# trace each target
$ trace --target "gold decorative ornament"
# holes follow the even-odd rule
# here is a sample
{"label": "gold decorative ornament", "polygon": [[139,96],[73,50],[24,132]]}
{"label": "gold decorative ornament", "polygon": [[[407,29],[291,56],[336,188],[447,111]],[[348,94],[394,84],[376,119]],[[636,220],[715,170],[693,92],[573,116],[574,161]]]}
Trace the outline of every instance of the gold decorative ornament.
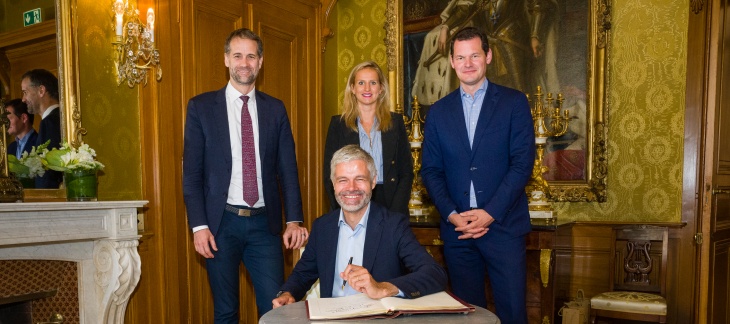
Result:
{"label": "gold decorative ornament", "polygon": [[540,267],[541,281],[544,288],[548,287],[550,275],[550,268],[552,261],[552,249],[540,249]]}
{"label": "gold decorative ornament", "polygon": [[568,110],[563,110],[562,106],[564,99],[562,94],[558,94],[556,99],[554,99],[552,93],[548,93],[543,104],[543,95],[541,87],[537,85],[537,90],[533,101],[528,94],[528,99],[532,104],[531,110],[534,126],[536,154],[531,178],[525,188],[528,198],[531,218],[552,218],[553,214],[549,200],[550,196],[549,185],[542,175],[550,169],[543,164],[544,151],[548,137],[558,137],[563,135],[567,132],[571,117]]}
{"label": "gold decorative ornament", "polygon": [[414,180],[412,186],[411,195],[408,206],[412,215],[424,215],[424,210],[427,210],[424,205],[423,200],[425,189],[420,176],[421,162],[421,155],[423,139],[423,125],[426,121],[421,117],[420,108],[417,98],[414,98],[412,105],[412,117],[408,118],[404,114],[404,118],[413,161]]}
{"label": "gold decorative ornament", "polygon": [[147,72],[154,68],[157,82],[161,80],[162,72],[159,59],[160,55],[155,46],[154,33],[155,14],[153,9],[149,8],[146,14],[147,22],[143,24],[139,17],[139,10],[122,0],[114,0],[112,7],[115,18],[115,39],[112,43],[116,52],[115,63],[118,86],[125,82],[131,88],[140,83],[147,84]]}

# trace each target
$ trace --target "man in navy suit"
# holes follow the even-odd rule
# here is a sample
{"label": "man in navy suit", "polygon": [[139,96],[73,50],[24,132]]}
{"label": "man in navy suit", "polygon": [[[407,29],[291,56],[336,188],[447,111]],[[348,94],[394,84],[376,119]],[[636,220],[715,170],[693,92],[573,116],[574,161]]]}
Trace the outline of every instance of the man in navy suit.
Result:
{"label": "man in navy suit", "polygon": [[[35,69],[27,72],[22,76],[21,87],[23,96],[21,100],[28,105],[28,109],[31,114],[40,114],[42,119],[40,123],[38,136],[36,141],[33,145],[37,146],[49,142],[47,149],[60,148],[61,144],[61,128],[59,103],[58,80],[51,72],[43,69]],[[35,188],[58,189],[63,179],[63,173],[58,171],[47,170],[42,177],[36,177],[35,182]]]}
{"label": "man in navy suit", "polygon": [[[184,143],[183,188],[189,226],[193,231],[196,251],[205,258],[214,303],[215,323],[239,323],[239,266],[242,261],[251,276],[254,287],[259,317],[271,309],[271,302],[284,280],[282,242],[287,249],[299,249],[309,236],[307,230],[299,224],[303,221],[301,197],[293,137],[286,110],[281,101],[255,89],[256,78],[263,61],[263,47],[261,39],[250,30],[244,28],[233,31],[226,41],[224,59],[230,75],[229,84],[221,90],[204,93],[193,98],[188,103]],[[281,242],[279,236],[282,230],[282,214],[286,215],[286,227]]]}
{"label": "man in navy suit", "polygon": [[531,229],[525,186],[531,174],[535,152],[533,127],[530,109],[525,95],[519,91],[491,83],[484,77],[492,56],[486,36],[475,28],[465,28],[457,33],[451,43],[451,63],[460,81],[460,88],[433,104],[426,118],[421,175],[425,185],[441,216],[441,237],[444,241],[444,254],[453,292],[465,301],[486,308],[485,283],[485,271],[489,276],[498,317],[505,323],[526,323],[526,255],[525,236]]}
{"label": "man in navy suit", "polygon": [[20,159],[23,152],[28,152],[29,154],[36,143],[37,134],[33,128],[34,115],[29,113],[27,105],[20,99],[14,99],[7,102],[5,106],[9,122],[9,126],[7,130],[8,135],[13,137],[14,141],[8,145],[7,154],[16,156],[16,158]]}
{"label": "man in navy suit", "polygon": [[276,298],[272,302],[274,307],[290,304],[302,298],[315,282],[320,278],[320,296],[325,297],[340,297],[364,292],[373,299],[395,296],[414,298],[444,290],[447,280],[446,273],[417,241],[409,225],[408,216],[392,211],[371,201],[372,191],[377,181],[377,170],[373,158],[357,144],[346,146],[335,152],[330,163],[330,177],[334,185],[336,199],[341,208],[319,217],[313,224],[312,235],[302,256]]}

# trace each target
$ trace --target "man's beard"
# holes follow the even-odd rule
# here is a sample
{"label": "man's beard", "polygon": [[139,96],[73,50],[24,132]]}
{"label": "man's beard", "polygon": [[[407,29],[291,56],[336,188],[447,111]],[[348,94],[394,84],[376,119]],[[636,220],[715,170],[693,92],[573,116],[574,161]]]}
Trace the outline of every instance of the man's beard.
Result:
{"label": "man's beard", "polygon": [[[231,69],[230,73],[234,81],[240,85],[250,85],[254,83],[256,79],[257,75],[253,69],[249,68],[237,68],[235,69]],[[240,70],[245,70],[249,72],[248,76],[244,80],[237,72]]]}
{"label": "man's beard", "polygon": [[34,104],[30,103],[26,103],[27,105],[28,112],[32,114],[40,114],[40,110],[38,106]]}
{"label": "man's beard", "polygon": [[[336,199],[338,203],[341,207],[343,211],[352,212],[358,212],[363,208],[370,202],[372,193],[359,190],[355,190],[353,191],[343,191],[336,195]],[[351,195],[350,194],[362,195],[361,201],[355,205],[350,205],[344,204],[344,200],[341,196]]]}

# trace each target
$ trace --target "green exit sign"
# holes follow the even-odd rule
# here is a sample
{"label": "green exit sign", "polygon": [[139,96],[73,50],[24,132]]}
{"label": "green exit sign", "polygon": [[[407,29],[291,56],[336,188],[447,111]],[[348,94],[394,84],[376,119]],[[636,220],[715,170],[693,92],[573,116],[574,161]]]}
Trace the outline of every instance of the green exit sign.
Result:
{"label": "green exit sign", "polygon": [[25,27],[42,22],[41,21],[41,10],[40,8],[36,8],[25,12],[23,14],[23,19],[24,27]]}

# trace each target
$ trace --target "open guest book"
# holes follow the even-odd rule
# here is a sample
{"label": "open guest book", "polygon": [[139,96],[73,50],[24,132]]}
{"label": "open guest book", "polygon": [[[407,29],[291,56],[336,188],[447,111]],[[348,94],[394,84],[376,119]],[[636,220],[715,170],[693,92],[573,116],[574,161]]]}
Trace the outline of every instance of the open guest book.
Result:
{"label": "open guest book", "polygon": [[412,299],[407,299],[396,297],[388,297],[378,300],[371,299],[365,294],[357,294],[345,297],[313,299],[306,301],[308,317],[311,320],[354,319],[381,318],[393,318],[403,314],[446,313],[461,313],[465,314],[475,311],[475,307],[464,302],[447,292],[441,292]]}

